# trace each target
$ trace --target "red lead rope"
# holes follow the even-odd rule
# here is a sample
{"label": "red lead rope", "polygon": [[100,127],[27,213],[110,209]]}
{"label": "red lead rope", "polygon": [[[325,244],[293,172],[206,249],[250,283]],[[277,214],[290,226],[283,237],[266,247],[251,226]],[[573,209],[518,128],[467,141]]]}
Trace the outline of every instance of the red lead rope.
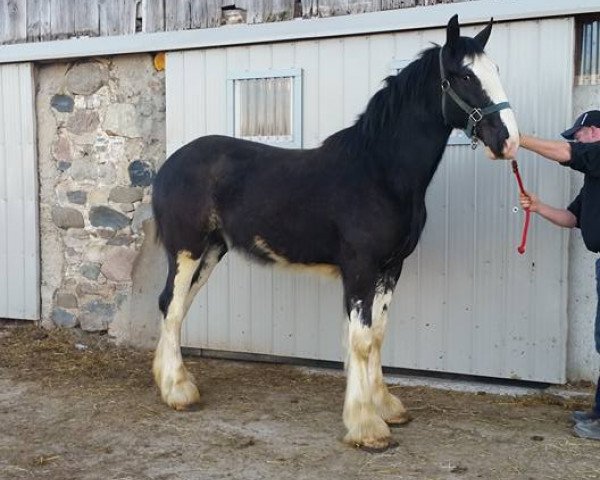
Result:
{"label": "red lead rope", "polygon": [[[521,243],[517,249],[520,255],[525,253],[527,238],[528,231],[530,219],[530,212],[529,208],[524,209],[525,213],[524,225],[523,226]],[[512,160],[511,163],[512,169],[515,176],[521,193],[526,194],[523,184],[519,171],[518,166],[516,160]]]}

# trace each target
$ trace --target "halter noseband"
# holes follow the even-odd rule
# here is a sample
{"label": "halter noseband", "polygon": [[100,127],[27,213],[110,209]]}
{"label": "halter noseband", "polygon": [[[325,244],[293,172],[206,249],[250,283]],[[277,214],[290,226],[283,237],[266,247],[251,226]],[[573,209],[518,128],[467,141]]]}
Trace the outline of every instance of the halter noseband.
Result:
{"label": "halter noseband", "polygon": [[442,113],[445,123],[448,124],[446,113],[446,105],[445,98],[447,93],[454,101],[468,116],[468,120],[467,125],[464,131],[467,137],[471,138],[471,146],[474,150],[477,146],[477,140],[475,129],[478,123],[487,115],[510,107],[509,102],[503,102],[496,104],[492,104],[484,108],[472,107],[460,98],[451,86],[450,82],[446,77],[442,59],[443,46],[439,52],[439,59],[441,80],[442,98]]}

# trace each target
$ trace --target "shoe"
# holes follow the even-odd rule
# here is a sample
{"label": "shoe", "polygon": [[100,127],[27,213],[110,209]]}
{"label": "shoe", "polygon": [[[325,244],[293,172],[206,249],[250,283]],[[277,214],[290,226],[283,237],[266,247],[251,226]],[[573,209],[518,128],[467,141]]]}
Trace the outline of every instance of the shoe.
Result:
{"label": "shoe", "polygon": [[575,423],[588,422],[600,419],[600,413],[593,410],[587,411],[576,411],[572,412],[571,418]]}
{"label": "shoe", "polygon": [[600,419],[591,421],[579,423],[574,426],[574,432],[576,436],[583,438],[589,439],[600,440]]}

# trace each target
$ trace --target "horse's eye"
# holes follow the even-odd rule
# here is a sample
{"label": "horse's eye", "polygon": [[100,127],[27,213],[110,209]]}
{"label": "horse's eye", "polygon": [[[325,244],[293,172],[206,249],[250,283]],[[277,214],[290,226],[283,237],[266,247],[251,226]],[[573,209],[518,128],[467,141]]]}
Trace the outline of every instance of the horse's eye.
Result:
{"label": "horse's eye", "polygon": [[465,81],[469,81],[471,80],[471,76],[467,74],[468,75],[464,75],[463,78]]}

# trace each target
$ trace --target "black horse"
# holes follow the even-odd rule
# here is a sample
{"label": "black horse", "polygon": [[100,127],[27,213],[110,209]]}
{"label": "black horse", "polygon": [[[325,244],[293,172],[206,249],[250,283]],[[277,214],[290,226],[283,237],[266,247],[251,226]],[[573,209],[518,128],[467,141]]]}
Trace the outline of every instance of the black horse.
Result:
{"label": "black horse", "polygon": [[154,181],[153,206],[159,236],[167,252],[169,268],[166,285],[158,303],[164,318],[154,362],[154,374],[164,401],[175,409],[186,409],[200,400],[198,389],[182,362],[180,350],[180,327],[193,298],[227,250],[236,249],[263,263],[297,264],[337,271],[342,278],[348,323],[347,387],[343,415],[347,429],[346,442],[372,449],[383,449],[389,445],[390,431],[388,424],[403,424],[410,419],[400,400],[389,393],[382,377],[380,354],[392,293],[401,273],[403,262],[416,246],[426,220],[425,193],[441,159],[453,126],[464,129],[481,140],[496,157],[511,158],[518,148],[517,126],[498,77],[497,68],[483,52],[491,30],[492,22],[474,38],[460,37],[457,16],[448,22],[446,45],[432,47],[397,75],[388,78],[386,86],[374,95],[355,124],[328,137],[318,149],[287,150],[224,136],[209,136],[196,139],[178,150],[163,165]]}

